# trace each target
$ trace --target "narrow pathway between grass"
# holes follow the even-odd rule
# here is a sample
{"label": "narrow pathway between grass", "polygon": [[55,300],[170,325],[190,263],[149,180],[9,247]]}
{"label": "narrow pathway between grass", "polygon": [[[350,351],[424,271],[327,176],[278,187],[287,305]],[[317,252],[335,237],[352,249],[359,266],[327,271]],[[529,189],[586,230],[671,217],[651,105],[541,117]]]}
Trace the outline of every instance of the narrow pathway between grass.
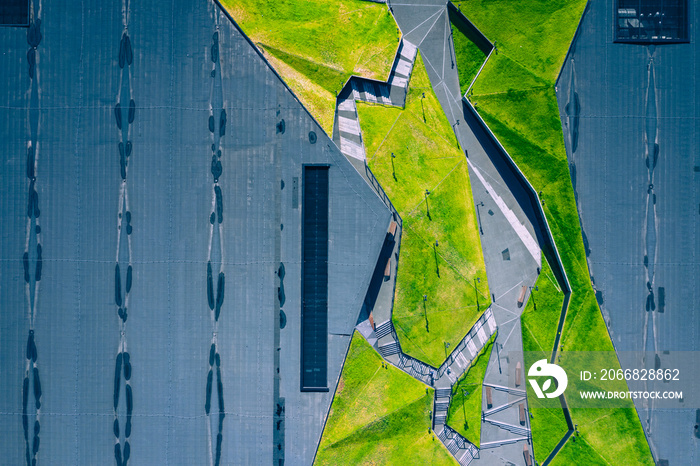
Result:
{"label": "narrow pathway between grass", "polygon": [[[456,460],[464,466],[479,458],[486,463],[497,458],[520,465],[532,451],[529,415],[524,420],[520,412],[528,412],[523,380],[515,380],[515,371],[523,371],[520,315],[529,295],[526,291],[536,280],[541,263],[537,232],[511,190],[512,182],[487,154],[487,150],[465,121],[461,126],[459,116],[463,114],[457,71],[454,60],[447,9],[444,2],[426,2],[409,5],[390,5],[399,27],[405,31],[389,80],[385,83],[352,76],[338,96],[333,138],[343,153],[376,190],[394,212],[396,221],[394,235],[400,239],[403,225],[397,211],[367,166],[356,102],[368,102],[391,106],[404,106],[417,49],[421,50],[432,86],[468,159],[473,188],[474,203],[481,207],[480,227],[483,251],[494,304],[485,312],[438,369],[404,353],[391,320],[396,274],[396,260],[388,280],[381,284],[372,318],[358,324],[357,328],[385,360],[426,384],[436,389],[432,417],[434,431]],[[453,386],[466,371],[492,335],[496,335],[495,348],[491,355],[485,379],[482,404],[487,407],[482,417],[481,450],[446,424]],[[400,241],[396,241],[392,255],[398,258]]]}
{"label": "narrow pathway between grass", "polygon": [[[445,1],[416,0],[389,5],[397,23],[404,33],[403,42],[417,45],[425,62],[431,85],[441,104],[468,162],[474,202],[480,212],[479,224],[483,251],[493,304],[440,368],[436,369],[404,354],[390,320],[391,316],[395,273],[385,285],[384,299],[389,303],[373,311],[376,322],[384,322],[373,329],[369,320],[357,326],[386,360],[426,383],[436,388],[433,416],[434,431],[459,463],[465,465],[475,460],[488,464],[495,461],[522,464],[533,456],[530,426],[524,383],[524,367],[520,316],[540,271],[541,261],[542,225],[533,222],[533,206],[526,204],[522,186],[518,186],[511,169],[493,156],[493,142],[467,118],[462,102],[447,7]],[[499,326],[486,374],[482,396],[481,451],[445,424],[454,384],[496,329],[497,321]],[[343,152],[356,160],[358,169],[367,171],[355,100],[374,102],[371,95],[354,93],[339,96],[338,124],[340,116],[355,117],[352,127],[356,132],[356,147]],[[344,111],[355,110],[349,114],[340,114],[341,104]],[[339,133],[335,140],[343,144]],[[344,121],[344,128],[351,127]]]}
{"label": "narrow pathway between grass", "polygon": [[[396,272],[396,260],[390,279],[381,285],[373,316],[380,324],[375,326],[367,319],[356,327],[385,360],[427,385],[436,388],[432,421],[432,428],[457,461],[463,465],[469,464],[478,454],[478,449],[465,438],[445,424],[450,401],[451,388],[466,371],[497,328],[491,308],[487,309],[438,369],[403,352],[391,318]],[[415,45],[404,38],[401,42],[388,82],[382,82],[354,76],[350,78],[338,96],[333,136],[334,141],[345,155],[367,179],[394,212],[397,221],[394,234],[398,239],[401,235],[403,224],[395,208],[366,165],[366,150],[363,142],[356,102],[365,102],[397,107],[405,107],[408,87],[416,58],[417,50]],[[398,257],[399,244],[397,240],[392,256]],[[441,14],[433,14],[435,22],[440,18]]]}

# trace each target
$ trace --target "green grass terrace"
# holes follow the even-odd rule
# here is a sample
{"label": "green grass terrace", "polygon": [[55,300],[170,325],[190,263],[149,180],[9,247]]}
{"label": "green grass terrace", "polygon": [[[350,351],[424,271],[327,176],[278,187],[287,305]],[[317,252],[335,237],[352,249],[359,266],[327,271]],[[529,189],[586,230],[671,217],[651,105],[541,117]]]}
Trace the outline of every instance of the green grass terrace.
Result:
{"label": "green grass terrace", "polygon": [[350,76],[355,75],[382,80],[388,79],[399,41],[399,31],[386,5],[358,0],[221,0],[223,4],[242,29],[263,52],[265,56],[327,133],[331,134],[334,117],[336,95]]}
{"label": "green grass terrace", "polygon": [[458,75],[461,95],[464,95],[472,81],[473,81],[486,58],[486,54],[472,41],[465,34],[459,26],[460,25],[453,20],[452,13],[450,13],[452,35],[455,55],[455,59],[458,71]]}
{"label": "green grass terrace", "polygon": [[355,331],[316,457],[314,465],[407,465],[414,464],[444,466],[458,465],[448,451],[430,430],[431,425],[430,412],[433,406],[433,391],[401,370],[384,363],[378,353]]}
{"label": "green grass terrace", "polygon": [[[571,299],[560,343],[563,350],[557,363],[567,367],[567,351],[614,351],[591,286],[575,200],[569,172],[555,90],[555,81],[586,4],[586,0],[472,0],[456,3],[464,14],[496,45],[497,51],[492,54],[470,91],[469,98],[479,113],[540,195],[544,210],[572,288]],[[551,464],[650,464],[654,464],[638,418],[630,402],[630,408],[608,409],[571,409],[571,416],[580,433],[576,440],[570,438]],[[535,297],[522,316],[524,350],[551,352],[563,297],[556,286],[550,285],[550,272],[544,265]],[[557,420],[560,410],[534,412],[539,408],[533,396],[528,396],[534,415],[532,424],[535,456],[541,464],[566,430],[565,422]]]}
{"label": "green grass terrace", "polygon": [[358,113],[368,157],[368,164],[401,216],[403,223],[393,315],[393,320],[404,352],[437,368],[445,358],[445,342],[454,348],[491,302],[465,157],[431,87],[420,54],[417,58],[409,88],[405,109],[386,107],[374,104],[358,104]]}
{"label": "green grass terrace", "polygon": [[482,387],[495,337],[492,336],[489,341],[482,349],[467,371],[452,388],[452,396],[447,419],[447,424],[471,442],[478,448],[480,443],[482,404]]}

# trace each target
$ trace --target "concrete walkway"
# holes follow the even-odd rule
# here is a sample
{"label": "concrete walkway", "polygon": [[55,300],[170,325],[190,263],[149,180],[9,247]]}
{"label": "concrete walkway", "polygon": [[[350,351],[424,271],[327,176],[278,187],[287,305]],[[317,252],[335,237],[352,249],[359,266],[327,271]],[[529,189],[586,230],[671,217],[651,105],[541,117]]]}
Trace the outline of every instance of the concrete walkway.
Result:
{"label": "concrete walkway", "polygon": [[366,153],[362,138],[357,110],[356,102],[364,102],[401,107],[405,105],[406,94],[416,55],[417,47],[404,38],[400,42],[388,81],[383,82],[356,76],[351,76],[337,97],[333,134],[333,140],[347,158],[356,164],[358,160],[364,164],[366,158]]}
{"label": "concrete walkway", "polygon": [[387,362],[402,370],[428,386],[435,388],[435,395],[432,418],[432,427],[437,436],[445,445],[459,463],[466,466],[478,455],[478,449],[470,442],[445,424],[451,399],[452,387],[467,370],[494,333],[498,330],[491,306],[486,310],[438,369],[404,353],[391,319],[396,282],[397,262],[400,242],[401,226],[397,222],[396,239],[391,256],[390,275],[386,281],[382,281],[371,314],[372,318],[359,322],[356,328]]}
{"label": "concrete walkway", "polygon": [[[533,210],[509,168],[493,153],[497,148],[466,109],[460,91],[448,12],[444,0],[402,0],[390,3],[390,8],[403,34],[403,43],[414,44],[420,51],[433,88],[467,158],[474,201],[479,213],[482,246],[493,304],[465,337],[442,366],[436,369],[403,353],[391,321],[395,280],[395,261],[390,280],[383,285],[373,313],[374,322],[381,322],[374,329],[368,321],[359,324],[358,328],[386,360],[427,384],[437,388],[433,421],[435,432],[458,462],[465,464],[475,461],[485,464],[525,464],[524,454],[533,456],[527,402],[525,394],[520,317],[540,270],[542,233],[533,223]],[[481,451],[445,424],[453,385],[465,371],[488,339],[497,330],[497,334],[484,382]],[[372,93],[355,84],[351,93],[339,95],[336,142],[343,146],[343,138],[361,146],[361,137],[355,101],[374,101],[381,92]],[[357,150],[346,142],[346,155],[362,163],[366,172],[364,149]],[[523,288],[526,292],[524,302],[518,305],[518,300]],[[394,68],[405,58],[400,49]],[[355,139],[348,139],[346,129],[352,130]],[[405,90],[411,73],[402,83]],[[515,381],[516,366],[521,380]],[[398,258],[398,242],[393,258]],[[487,404],[486,395],[488,390],[491,403]],[[412,66],[402,65],[403,69],[411,70]],[[527,414],[523,421],[520,410]]]}
{"label": "concrete walkway", "polygon": [[[520,422],[520,404],[527,414],[527,401],[525,395],[520,315],[529,297],[529,287],[535,284],[541,264],[540,242],[542,235],[532,224],[533,214],[521,188],[495,152],[495,147],[467,110],[461,96],[448,12],[444,1],[422,0],[390,2],[396,21],[408,39],[414,41],[421,52],[432,86],[455,133],[468,158],[470,176],[474,201],[480,211],[481,241],[493,303],[491,310],[498,326],[496,346],[492,352],[484,382],[481,449],[475,461],[485,464],[524,464],[524,448],[532,455],[529,415],[525,416],[524,426]],[[525,301],[519,307],[517,301],[524,286],[526,291]],[[491,391],[491,409],[489,410],[486,400],[486,391]],[[519,364],[520,383],[516,385],[515,370]]]}
{"label": "concrete walkway", "polygon": [[[498,152],[499,148],[461,97],[448,11],[444,0],[402,0],[389,3],[390,9],[403,33],[402,41],[388,83],[383,83],[356,77],[351,78],[338,96],[333,138],[346,156],[379,192],[386,197],[368,168],[355,102],[360,101],[403,106],[416,52],[420,50],[432,86],[467,158],[474,201],[477,208],[483,254],[493,303],[440,367],[435,368],[403,353],[391,320],[400,240],[392,253],[391,276],[381,286],[370,320],[358,323],[357,328],[387,361],[436,390],[433,414],[433,429],[459,463],[465,465],[475,461],[484,464],[525,464],[525,455],[533,457],[529,418],[525,388],[520,317],[541,268],[541,249],[547,228],[539,222],[520,179]],[[493,333],[496,337],[485,377],[482,399],[481,451],[445,424],[453,387]],[[400,239],[401,221],[394,209],[399,226],[396,235]],[[526,295],[519,305],[518,299],[524,289]]]}

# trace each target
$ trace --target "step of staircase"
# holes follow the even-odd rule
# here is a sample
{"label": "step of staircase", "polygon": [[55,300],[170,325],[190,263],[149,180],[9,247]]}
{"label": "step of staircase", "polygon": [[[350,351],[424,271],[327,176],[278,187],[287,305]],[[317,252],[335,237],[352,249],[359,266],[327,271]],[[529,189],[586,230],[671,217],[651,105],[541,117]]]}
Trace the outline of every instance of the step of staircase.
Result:
{"label": "step of staircase", "polygon": [[505,391],[512,394],[517,395],[525,396],[526,393],[524,389],[503,386],[489,383],[484,383],[483,386],[488,386],[497,390],[501,391]]}
{"label": "step of staircase", "polygon": [[439,411],[447,411],[449,407],[449,402],[436,402],[435,404],[435,408],[436,412]]}
{"label": "step of staircase", "polygon": [[515,399],[504,404],[485,411],[484,412],[484,417],[487,417],[493,414],[495,414],[504,410],[518,403],[525,401],[525,397],[520,397],[516,399]]}
{"label": "step of staircase", "polygon": [[512,438],[495,441],[489,442],[481,442],[481,450],[486,449],[495,448],[503,445],[515,443],[521,441],[526,441],[530,438],[526,437],[516,437]]}
{"label": "step of staircase", "polygon": [[401,352],[399,344],[397,342],[394,342],[378,347],[380,354],[384,357],[392,356]]}
{"label": "step of staircase", "polygon": [[527,436],[530,434],[530,430],[525,427],[511,424],[491,419],[484,419],[484,421],[489,423],[502,429],[509,431],[518,435],[523,435]]}
{"label": "step of staircase", "polygon": [[450,387],[445,389],[437,389],[435,390],[435,394],[436,398],[450,398],[451,396],[451,391]]}
{"label": "step of staircase", "polygon": [[377,326],[375,331],[375,335],[377,339],[379,339],[393,332],[393,325],[391,320],[389,320]]}

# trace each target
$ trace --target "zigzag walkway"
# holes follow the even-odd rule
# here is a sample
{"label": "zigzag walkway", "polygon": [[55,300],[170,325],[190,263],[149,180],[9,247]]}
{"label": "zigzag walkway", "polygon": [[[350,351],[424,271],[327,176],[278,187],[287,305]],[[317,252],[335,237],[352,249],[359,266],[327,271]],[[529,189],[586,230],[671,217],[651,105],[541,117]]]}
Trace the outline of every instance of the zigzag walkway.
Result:
{"label": "zigzag walkway", "polygon": [[[491,308],[489,307],[455,348],[439,368],[435,368],[415,358],[406,354],[402,351],[396,331],[391,320],[379,324],[374,331],[364,336],[369,340],[374,341],[374,347],[384,359],[429,386],[437,388],[436,397],[454,384],[466,371],[470,367],[471,363],[497,329]],[[515,389],[511,390],[524,395],[523,391]]]}
{"label": "zigzag walkway", "polygon": [[366,153],[362,138],[356,105],[357,101],[381,104],[400,107],[404,106],[408,87],[417,51],[417,47],[406,40],[402,39],[396,55],[388,81],[384,82],[357,76],[351,76],[337,97],[333,136],[333,140],[345,156],[362,162],[366,161]]}
{"label": "zigzag walkway", "polygon": [[415,378],[427,385],[432,386],[437,376],[437,369],[414,358],[403,353],[395,330],[392,321],[389,320],[376,327],[373,337],[377,339],[376,349],[384,359]]}
{"label": "zigzag walkway", "polygon": [[[474,359],[498,328],[490,306],[438,369],[404,353],[390,318],[373,329],[371,325],[362,324],[357,327],[385,360],[427,385],[436,388],[432,424],[437,436],[460,464],[466,466],[478,455],[478,448],[446,424],[453,385],[468,369]],[[401,107],[405,105],[407,91],[417,52],[417,46],[404,39],[400,42],[388,81],[384,82],[355,76],[349,79],[337,97],[333,136],[333,140],[345,156],[358,167],[364,165],[365,176],[395,212],[390,201],[383,192],[366,165],[366,153],[362,138],[356,103],[358,101]]]}
{"label": "zigzag walkway", "polygon": [[[446,425],[448,409],[451,401],[452,387],[456,382],[468,369],[473,361],[497,329],[493,313],[489,307],[455,348],[439,368],[435,368],[404,353],[402,349],[392,321],[388,320],[376,326],[375,330],[365,336],[368,341],[374,342],[374,347],[385,360],[425,384],[435,388],[435,394],[432,423],[435,433],[459,463],[466,466],[478,455],[478,448],[458,433]],[[523,429],[513,426],[519,435]]]}
{"label": "zigzag walkway", "polygon": [[448,426],[444,424],[438,434],[438,437],[443,443],[461,466],[468,466],[474,458],[478,457],[478,449],[472,444],[457,432],[452,429]]}

